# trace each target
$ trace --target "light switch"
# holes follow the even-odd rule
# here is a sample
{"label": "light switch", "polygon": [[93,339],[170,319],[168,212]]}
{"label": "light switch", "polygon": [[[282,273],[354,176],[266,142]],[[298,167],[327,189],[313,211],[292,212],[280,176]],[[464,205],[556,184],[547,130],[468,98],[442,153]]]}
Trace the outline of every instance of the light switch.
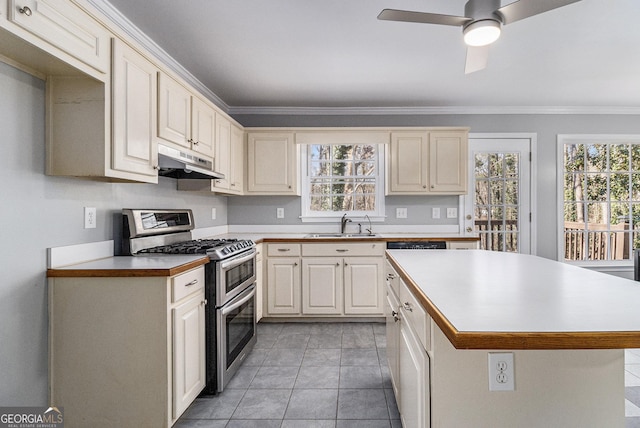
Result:
{"label": "light switch", "polygon": [[284,208],[277,208],[277,218],[279,219],[283,219],[284,217]]}
{"label": "light switch", "polygon": [[434,207],[436,208],[432,208],[432,218],[435,219],[439,219],[440,217],[440,208],[438,207]]}
{"label": "light switch", "polygon": [[407,218],[407,208],[397,208],[396,211],[396,218]]}
{"label": "light switch", "polygon": [[457,208],[447,208],[447,218],[457,218]]}

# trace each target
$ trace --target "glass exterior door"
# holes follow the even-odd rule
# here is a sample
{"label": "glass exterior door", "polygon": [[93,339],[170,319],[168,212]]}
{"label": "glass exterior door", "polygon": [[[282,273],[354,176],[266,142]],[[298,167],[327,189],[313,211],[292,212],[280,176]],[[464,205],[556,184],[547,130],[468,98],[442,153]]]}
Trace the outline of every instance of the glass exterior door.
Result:
{"label": "glass exterior door", "polygon": [[467,199],[465,225],[467,232],[479,234],[480,240],[480,248],[484,250],[509,252],[530,253],[530,139],[499,139],[470,139],[470,166],[472,170],[470,176],[470,193]]}

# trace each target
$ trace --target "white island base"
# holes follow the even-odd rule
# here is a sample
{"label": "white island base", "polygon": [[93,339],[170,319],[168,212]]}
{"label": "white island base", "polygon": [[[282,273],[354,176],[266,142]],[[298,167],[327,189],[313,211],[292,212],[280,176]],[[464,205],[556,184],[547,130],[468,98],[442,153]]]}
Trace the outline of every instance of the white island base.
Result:
{"label": "white island base", "polygon": [[500,350],[495,352],[514,352],[515,391],[488,391],[488,353],[493,351],[455,349],[439,328],[435,325],[432,332],[432,351],[430,355],[430,371],[431,427],[504,427],[547,428],[558,427],[603,428],[624,427],[624,349],[588,350],[520,350],[510,351]]}

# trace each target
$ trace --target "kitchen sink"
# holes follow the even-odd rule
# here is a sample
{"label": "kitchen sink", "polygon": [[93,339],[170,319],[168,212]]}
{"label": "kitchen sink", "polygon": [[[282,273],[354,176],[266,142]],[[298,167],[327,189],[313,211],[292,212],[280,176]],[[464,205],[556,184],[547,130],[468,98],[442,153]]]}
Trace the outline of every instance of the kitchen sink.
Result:
{"label": "kitchen sink", "polygon": [[359,233],[347,233],[343,234],[339,233],[315,233],[313,234],[309,234],[304,237],[307,238],[379,238],[380,236],[379,234]]}

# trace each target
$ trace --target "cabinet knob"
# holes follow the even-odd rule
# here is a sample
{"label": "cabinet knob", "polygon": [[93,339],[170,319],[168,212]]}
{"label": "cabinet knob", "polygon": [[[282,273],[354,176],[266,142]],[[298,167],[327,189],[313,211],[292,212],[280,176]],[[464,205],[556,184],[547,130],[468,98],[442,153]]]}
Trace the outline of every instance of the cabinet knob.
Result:
{"label": "cabinet knob", "polygon": [[290,189],[293,187],[290,185],[287,187]]}
{"label": "cabinet knob", "polygon": [[431,185],[431,189],[434,189],[435,187],[435,185]]}
{"label": "cabinet knob", "polygon": [[467,227],[466,230],[466,231],[470,233],[474,230],[470,227]]}
{"label": "cabinet knob", "polygon": [[405,302],[403,305],[404,309],[410,312],[413,312],[413,310],[410,303],[409,302]]}
{"label": "cabinet knob", "polygon": [[394,322],[397,322],[401,319],[398,316],[398,312],[394,311],[392,311],[391,315],[393,316],[394,320]]}
{"label": "cabinet knob", "polygon": [[196,145],[200,144],[200,142],[196,140],[195,141],[194,139],[193,144]]}
{"label": "cabinet knob", "polygon": [[293,264],[294,268],[296,266],[298,266],[298,264],[299,263],[295,262]]}
{"label": "cabinet knob", "polygon": [[340,264],[339,261],[338,263],[337,261],[336,266],[338,266],[339,268]]}
{"label": "cabinet knob", "polygon": [[205,300],[201,301],[201,305],[203,306],[207,305],[208,302],[207,299],[203,299]]}
{"label": "cabinet knob", "polygon": [[427,186],[425,185],[422,186],[425,190]]}
{"label": "cabinet knob", "polygon": [[155,170],[159,170],[160,169],[159,165],[154,165],[153,168]]}
{"label": "cabinet knob", "polygon": [[191,144],[194,144],[194,140],[190,138],[189,140],[188,138],[188,142]]}
{"label": "cabinet knob", "polygon": [[24,6],[18,10],[21,14],[23,14],[27,16],[31,16],[32,15],[32,11],[28,6]]}

